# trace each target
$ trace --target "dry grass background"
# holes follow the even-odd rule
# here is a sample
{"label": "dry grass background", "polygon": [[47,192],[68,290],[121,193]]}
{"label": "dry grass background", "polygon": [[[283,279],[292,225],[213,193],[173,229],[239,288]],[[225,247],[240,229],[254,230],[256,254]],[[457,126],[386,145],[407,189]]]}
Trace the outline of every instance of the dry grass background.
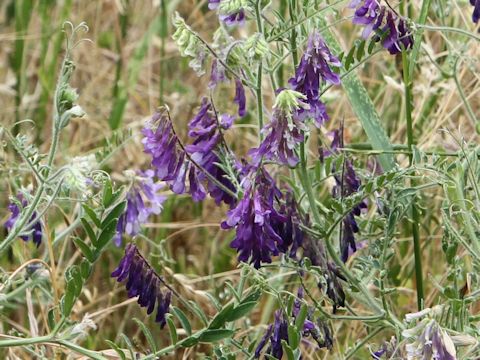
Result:
{"label": "dry grass background", "polygon": [[[121,82],[127,79],[128,65],[150,23],[160,13],[160,1],[152,0],[123,2],[119,0],[85,1],[70,1],[60,1],[49,8],[48,17],[41,17],[36,3],[28,28],[21,32],[16,30],[14,21],[8,14],[13,1],[3,0],[0,4],[0,121],[3,126],[12,126],[17,119],[34,119],[38,125],[25,124],[20,127],[44,152],[50,139],[51,101],[41,104],[42,90],[51,99],[53,87],[51,82],[42,84],[46,64],[58,63],[61,56],[54,48],[63,21],[68,20],[75,24],[85,20],[90,29],[87,36],[91,41],[80,44],[72,55],[77,68],[72,82],[80,94],[80,103],[88,115],[84,118],[73,120],[62,136],[58,162],[62,163],[77,155],[93,152],[112,134],[108,121],[114,103],[113,92],[115,84],[117,64],[121,60],[120,74]],[[176,261],[166,269],[174,286],[188,298],[202,304],[206,311],[212,311],[204,293],[208,291],[220,295],[226,280],[234,282],[238,279],[235,254],[228,246],[230,237],[218,227],[226,209],[219,209],[209,202],[202,205],[192,203],[186,198],[170,198],[164,213],[148,226],[150,239],[157,241],[164,238],[170,257]],[[473,110],[479,115],[480,95],[479,64],[467,59],[479,59],[480,46],[463,47],[465,38],[435,31],[426,31],[420,60],[421,65],[414,82],[414,124],[418,146],[423,149],[458,149],[451,136],[438,130],[447,129],[471,142],[478,142],[476,124],[469,118],[453,78],[444,78],[441,69],[445,70],[455,51],[466,60],[459,63],[457,77]],[[163,80],[164,99],[171,109],[176,128],[185,135],[185,127],[206,91],[207,77],[198,78],[180,56],[170,36],[165,39],[165,52],[162,57],[162,38],[155,33],[140,67],[138,82],[129,91],[122,127],[132,129],[134,136],[108,163],[113,178],[121,182],[123,170],[147,168],[149,159],[143,154],[138,130],[160,103],[160,89]],[[113,339],[122,331],[132,338],[140,351],[145,350],[145,340],[130,319],[135,316],[151,325],[143,313],[108,276],[120,256],[120,249],[104,254],[102,266],[97,265],[84,293],[73,310],[77,320],[88,314],[97,327],[86,340],[86,348],[105,349],[104,339]],[[403,144],[405,140],[403,86],[400,69],[388,54],[383,52],[374,56],[359,72],[373,99],[393,144]],[[436,208],[441,204],[440,194],[432,192],[425,195],[432,199],[424,213],[422,241],[425,246],[425,274],[441,272],[435,260],[441,256],[441,228],[435,225]],[[176,9],[196,31],[211,40],[211,31],[217,27],[216,15],[206,8],[207,1],[167,1],[169,16]],[[365,137],[341,89],[336,87],[326,94],[331,120],[327,127],[334,128],[345,118],[348,141],[364,141]],[[0,315],[0,334],[13,329],[34,335],[28,326],[32,311],[40,334],[45,332],[46,309],[36,305],[16,304],[14,309]],[[400,288],[398,304],[403,304],[400,313],[414,310],[414,285],[411,281],[413,268],[412,248],[407,245],[399,277],[406,280]],[[0,151],[0,217],[2,224],[8,215],[5,206],[9,193],[10,169],[17,167],[18,159],[4,146]],[[365,333],[364,325],[339,321],[336,325],[337,341],[334,352],[337,356]],[[252,124],[240,124],[228,140],[241,153],[256,143],[255,119],[251,118]],[[451,1],[449,19],[442,19],[451,26],[473,30],[468,7],[465,2]],[[79,258],[71,244],[65,244],[59,251],[53,275],[60,290],[64,268]],[[28,245],[20,243],[15,245],[14,256],[2,262],[2,267],[10,273],[31,257]],[[20,89],[14,87],[18,79],[9,62],[19,39],[24,41],[23,71],[24,77]],[[348,49],[358,33],[347,20],[334,29],[344,49]],[[202,347],[196,347],[195,352],[177,353],[176,358],[202,358]],[[28,358],[27,354],[18,348],[6,352],[9,358]],[[54,216],[66,226],[72,216],[56,210]],[[265,308],[259,306],[252,315],[252,324],[258,324]],[[166,344],[168,337],[152,325],[158,343]],[[428,302],[435,299],[435,289],[427,282]],[[128,18],[125,36],[121,35],[121,16]],[[326,353],[312,353],[305,358],[332,358]],[[399,235],[398,243],[410,244],[410,238]],[[440,23],[439,17],[432,15],[427,24]],[[411,2],[417,15],[421,2]],[[254,110],[254,99],[249,96],[249,109]],[[407,158],[399,156],[402,165],[408,164]],[[284,286],[289,274],[283,274],[281,280]],[[38,299],[44,295],[36,292],[30,295]],[[154,258],[160,254],[155,247],[152,252]],[[20,107],[15,104],[17,94],[20,99]],[[39,119],[38,114],[43,111],[44,118]],[[293,71],[287,68],[287,78]],[[244,28],[239,35],[247,34]],[[30,179],[23,179],[24,186]]]}

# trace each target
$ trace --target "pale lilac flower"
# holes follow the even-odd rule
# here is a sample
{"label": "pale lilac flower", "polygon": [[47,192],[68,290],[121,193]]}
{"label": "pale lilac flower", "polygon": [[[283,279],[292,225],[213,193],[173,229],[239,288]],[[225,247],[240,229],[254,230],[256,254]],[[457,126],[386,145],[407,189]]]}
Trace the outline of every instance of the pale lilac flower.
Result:
{"label": "pale lilac flower", "polygon": [[166,286],[164,281],[154,270],[143,257],[138,250],[136,246],[132,244],[128,244],[125,250],[125,255],[121,260],[117,268],[112,272],[111,276],[117,278],[118,283],[126,280],[126,284],[127,294],[129,298],[138,296],[138,304],[142,307],[147,307],[147,314],[151,314],[154,310],[156,304],[157,306],[157,312],[155,320],[163,328],[166,323],[166,314],[168,313],[171,300],[171,291],[161,289]]}
{"label": "pale lilac flower", "polygon": [[125,212],[119,218],[117,225],[117,232],[113,240],[117,246],[121,246],[123,233],[132,236],[138,235],[141,229],[141,225],[145,223],[152,214],[160,214],[163,202],[166,200],[166,196],[160,195],[159,191],[163,189],[163,185],[154,181],[154,174],[153,170],[148,170],[143,173],[139,173],[135,178],[126,196],[127,203]]}

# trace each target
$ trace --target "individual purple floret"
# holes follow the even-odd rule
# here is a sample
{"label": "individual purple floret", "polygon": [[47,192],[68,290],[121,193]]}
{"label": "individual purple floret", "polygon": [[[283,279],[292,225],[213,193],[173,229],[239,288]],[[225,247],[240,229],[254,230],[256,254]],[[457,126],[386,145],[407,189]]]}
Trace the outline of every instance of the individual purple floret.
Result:
{"label": "individual purple floret", "polygon": [[[23,229],[29,229],[30,234],[21,235],[20,238],[25,241],[27,241],[31,239],[36,246],[39,247],[41,243],[43,234],[42,225],[39,219],[37,219],[38,214],[34,210],[30,219],[30,224],[26,225]],[[11,213],[11,215],[4,225],[7,231],[11,231],[20,216],[21,210],[28,206],[28,202],[21,193],[17,193],[17,201],[12,201],[8,206],[8,208]],[[21,207],[17,204],[20,203]]]}
{"label": "individual purple floret", "polygon": [[215,57],[212,61],[211,70],[211,74],[209,83],[208,87],[212,89],[216,87],[219,83],[226,82],[227,80],[226,72],[224,66],[220,64],[220,63]]}
{"label": "individual purple floret", "polygon": [[117,225],[117,232],[113,240],[117,246],[121,246],[123,233],[133,237],[140,232],[141,225],[146,222],[150,215],[155,214],[157,215],[161,213],[163,203],[167,197],[157,193],[163,188],[163,185],[154,181],[154,170],[148,170],[137,175],[126,197],[127,203],[125,211],[119,218]]}
{"label": "individual purple floret", "polygon": [[279,254],[278,248],[283,243],[283,239],[275,230],[278,226],[278,222],[286,222],[286,217],[278,212],[275,207],[275,198],[281,197],[281,192],[276,186],[274,181],[268,173],[263,168],[258,170],[258,174],[253,180],[247,179],[244,180],[244,197],[238,202],[236,207],[227,212],[227,218],[222,224],[222,229],[227,229],[236,228],[236,234],[234,239],[231,244],[231,247],[236,249],[239,254],[238,258],[240,261],[249,262],[253,264],[255,268],[259,268],[262,262],[271,263],[271,257]]}
{"label": "individual purple floret", "polygon": [[[197,201],[203,199],[208,191],[217,204],[220,204],[222,201],[231,206],[235,204],[236,200],[233,196],[222,189],[216,182],[212,181],[211,177],[228,189],[233,193],[237,193],[235,187],[227,177],[225,172],[219,165],[221,161],[217,154],[222,137],[218,128],[219,124],[223,129],[228,129],[234,121],[228,114],[221,115],[217,122],[211,103],[204,97],[198,113],[188,124],[188,135],[194,139],[193,143],[186,146],[186,150],[194,162],[203,168],[201,170],[191,165],[190,174],[190,191],[193,199]],[[201,182],[207,182],[207,190],[205,190]],[[208,171],[209,177],[204,173]]]}
{"label": "individual purple floret", "polygon": [[320,89],[322,81],[336,84],[340,84],[340,78],[338,74],[332,71],[331,67],[340,67],[341,63],[338,58],[332,54],[319,32],[315,31],[309,36],[307,48],[295,72],[295,76],[290,79],[289,83],[292,89],[301,93],[306,96],[305,103],[309,106],[298,110],[300,116],[313,118],[318,126],[322,125],[328,118],[324,104],[320,100]]}
{"label": "individual purple floret", "polygon": [[229,26],[240,25],[244,25],[246,16],[245,15],[245,11],[242,7],[238,8],[230,8],[228,2],[223,8],[222,4],[222,0],[209,0],[208,6],[210,10],[219,10],[219,19]]}
{"label": "individual purple floret", "polygon": [[472,14],[472,21],[476,24],[479,22],[480,18],[480,0],[470,0],[470,3],[473,7],[474,5],[474,10]]}
{"label": "individual purple floret", "polygon": [[125,250],[125,255],[121,260],[117,268],[112,272],[111,276],[117,278],[118,283],[127,280],[126,283],[127,294],[129,298],[138,296],[138,304],[142,307],[147,307],[147,314],[151,314],[154,310],[156,304],[157,306],[157,312],[155,320],[163,328],[166,323],[166,314],[168,313],[171,299],[171,291],[161,289],[166,285],[163,280],[153,269],[143,257],[138,250],[136,246],[132,244],[128,244]]}
{"label": "individual purple floret", "polygon": [[384,48],[388,50],[391,54],[397,54],[404,50],[413,48],[413,39],[412,32],[405,19],[397,15],[393,10],[388,8],[384,5],[380,5],[379,0],[353,0],[349,6],[356,9],[352,22],[355,24],[364,25],[365,27],[362,34],[363,38],[368,38],[372,32],[375,32],[374,40],[381,41]]}
{"label": "individual purple floret", "polygon": [[235,96],[234,101],[238,106],[238,116],[241,117],[245,116],[246,112],[246,100],[245,91],[242,83],[239,79],[235,79]]}

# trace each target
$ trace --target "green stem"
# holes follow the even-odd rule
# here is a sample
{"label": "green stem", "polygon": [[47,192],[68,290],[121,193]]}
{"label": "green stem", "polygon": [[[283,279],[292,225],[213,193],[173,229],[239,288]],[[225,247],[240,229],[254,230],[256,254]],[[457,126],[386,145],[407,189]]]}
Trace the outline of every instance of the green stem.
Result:
{"label": "green stem", "polygon": [[[414,250],[415,273],[417,292],[417,303],[419,311],[423,308],[424,296],[423,276],[421,255],[421,250],[419,228],[420,217],[415,202],[414,198],[411,205],[412,225],[412,231]],[[412,102],[413,100],[411,91],[412,87],[411,80],[409,76],[409,61],[407,51],[402,52],[404,82],[405,86],[405,103],[406,111],[407,133],[407,138],[408,148],[410,152],[409,157],[410,167],[413,161],[413,147],[414,143],[412,114],[413,110]],[[413,179],[411,181],[411,186],[415,188],[415,183]]]}
{"label": "green stem", "polygon": [[[257,102],[257,110],[259,133],[258,135],[261,142],[263,140],[263,136],[262,131],[264,122],[263,121],[263,99],[262,88],[263,66],[263,62],[261,58],[258,65],[257,76],[256,92]],[[261,0],[257,0],[255,8],[255,12],[258,32],[263,36],[264,32],[263,20],[261,14]]]}
{"label": "green stem", "polygon": [[352,358],[355,353],[359,350],[375,336],[383,330],[383,329],[384,328],[380,327],[374,330],[366,336],[359,342],[358,342],[352,350],[345,356],[345,360]]}
{"label": "green stem", "polygon": [[442,26],[433,26],[417,24],[416,26],[421,29],[431,30],[432,31],[436,31],[451,32],[460,34],[471,38],[477,41],[480,41],[480,36],[478,36],[472,33],[465,30],[463,30],[459,28],[448,27]]}

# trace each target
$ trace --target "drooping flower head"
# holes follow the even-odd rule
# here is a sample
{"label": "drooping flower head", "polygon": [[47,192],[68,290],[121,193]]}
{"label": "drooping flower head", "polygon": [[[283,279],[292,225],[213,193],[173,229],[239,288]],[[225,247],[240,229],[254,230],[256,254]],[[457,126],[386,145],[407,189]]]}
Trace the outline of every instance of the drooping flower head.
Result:
{"label": "drooping flower head", "polygon": [[298,111],[305,107],[303,100],[307,98],[300,93],[292,90],[284,89],[278,95],[274,106],[271,121],[261,130],[266,136],[258,148],[254,148],[249,151],[253,164],[256,166],[260,165],[262,159],[276,161],[282,164],[292,167],[296,166],[299,160],[295,152],[296,147],[304,140],[304,133],[308,131],[308,127],[301,121],[297,115]]}
{"label": "drooping flower head", "polygon": [[[346,215],[343,220],[342,237],[340,242],[341,256],[342,260],[346,262],[349,256],[353,253],[357,251],[357,247],[354,234],[359,232],[359,228],[357,223],[355,217],[361,215],[361,210],[367,208],[367,204],[365,201],[361,201],[353,207],[352,211]],[[352,162],[347,158],[345,158],[342,169],[333,169],[336,173],[335,177],[336,185],[333,190],[334,197],[341,198],[355,194],[360,188],[361,182],[354,169]],[[335,152],[338,146],[343,147],[343,129],[333,131],[334,134],[331,149]]]}
{"label": "drooping flower head", "polygon": [[[41,243],[43,234],[41,222],[36,211],[34,211],[31,216],[29,223],[25,226],[22,234],[20,234],[20,238],[25,241],[27,241],[31,239],[36,246],[39,247]],[[8,208],[11,213],[9,218],[4,225],[7,231],[11,231],[14,227],[17,221],[21,215],[22,210],[28,206],[28,202],[22,194],[18,193],[15,200],[13,198],[8,206]]]}
{"label": "drooping flower head", "polygon": [[374,40],[381,41],[384,48],[388,50],[391,54],[395,54],[399,53],[403,50],[411,49],[413,46],[413,37],[412,32],[407,24],[406,19],[400,16],[391,9],[384,5],[380,5],[379,0],[353,0],[350,5],[351,8],[356,8],[352,23],[356,24],[365,25],[362,35],[364,39],[368,38],[373,31],[375,34]]}
{"label": "drooping flower head", "polygon": [[126,286],[128,297],[130,298],[138,296],[138,304],[142,307],[147,307],[147,314],[151,314],[154,310],[156,304],[157,312],[155,321],[159,323],[162,328],[166,323],[166,314],[168,313],[171,300],[171,291],[163,289],[165,286],[165,282],[154,270],[143,257],[138,250],[136,246],[132,244],[128,244],[125,250],[125,255],[121,260],[117,268],[112,272],[111,276],[117,278],[118,283],[126,280]]}
{"label": "drooping flower head", "polygon": [[134,179],[126,197],[127,203],[125,211],[119,218],[117,225],[117,232],[114,239],[116,245],[121,246],[123,233],[133,237],[140,232],[141,225],[145,223],[152,214],[160,214],[163,203],[167,197],[158,193],[163,187],[163,185],[154,181],[154,170],[149,170],[138,174]]}
{"label": "drooping flower head", "polygon": [[338,58],[333,55],[319,32],[315,31],[309,36],[307,48],[295,72],[295,76],[290,79],[289,83],[293,90],[297,91],[306,96],[305,102],[309,107],[299,109],[299,115],[313,118],[318,126],[322,125],[328,118],[325,106],[320,99],[320,89],[323,82],[328,82],[332,84],[340,84],[340,78],[338,74],[332,71],[331,67],[340,67],[341,63]]}
{"label": "drooping flower head", "polygon": [[279,247],[283,242],[283,238],[274,230],[278,227],[277,222],[286,222],[286,217],[278,212],[276,205],[277,199],[282,196],[273,179],[266,171],[265,169],[261,168],[252,179],[244,179],[244,197],[238,202],[236,207],[227,212],[227,218],[222,224],[222,229],[227,229],[236,228],[236,235],[230,246],[238,250],[238,260],[252,263],[256,268],[260,267],[262,262],[267,263],[272,262],[271,257],[279,254]]}

